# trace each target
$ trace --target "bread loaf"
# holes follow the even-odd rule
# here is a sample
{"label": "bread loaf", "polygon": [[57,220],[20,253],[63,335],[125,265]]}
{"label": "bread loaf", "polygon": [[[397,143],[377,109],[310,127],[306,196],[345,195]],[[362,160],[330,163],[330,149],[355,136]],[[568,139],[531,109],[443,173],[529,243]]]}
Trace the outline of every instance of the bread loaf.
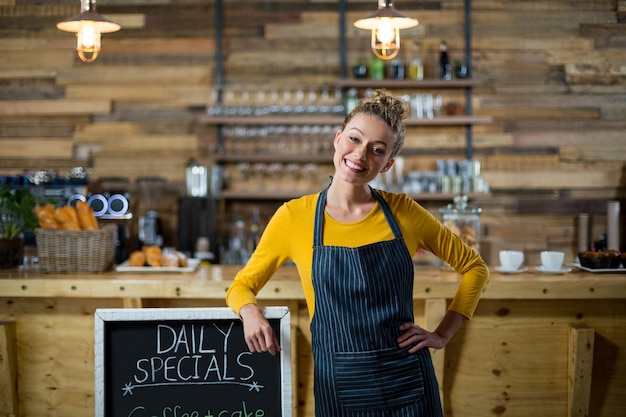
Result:
{"label": "bread loaf", "polygon": [[79,199],[76,203],[76,210],[80,227],[83,230],[99,230],[98,222],[95,216],[92,207],[86,202]]}
{"label": "bread loaf", "polygon": [[55,209],[49,204],[44,205],[36,207],[35,212],[39,222],[40,228],[51,230],[55,230],[60,228],[59,223],[54,219],[54,215]]}

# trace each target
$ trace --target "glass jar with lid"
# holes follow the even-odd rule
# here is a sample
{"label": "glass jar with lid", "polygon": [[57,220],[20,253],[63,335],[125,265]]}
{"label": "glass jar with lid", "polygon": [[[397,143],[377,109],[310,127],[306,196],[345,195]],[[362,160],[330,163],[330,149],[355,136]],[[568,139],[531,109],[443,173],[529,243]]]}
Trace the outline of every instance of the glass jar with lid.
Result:
{"label": "glass jar with lid", "polygon": [[464,242],[479,252],[480,230],[480,217],[482,209],[468,205],[468,197],[465,195],[458,195],[453,198],[454,203],[441,208],[440,209],[443,224],[447,227]]}

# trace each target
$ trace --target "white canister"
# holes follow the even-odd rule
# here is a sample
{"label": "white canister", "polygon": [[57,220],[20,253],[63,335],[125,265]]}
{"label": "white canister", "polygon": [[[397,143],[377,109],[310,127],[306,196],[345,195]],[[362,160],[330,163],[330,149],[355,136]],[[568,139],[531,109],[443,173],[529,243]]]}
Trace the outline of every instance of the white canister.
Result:
{"label": "white canister", "polygon": [[187,195],[194,197],[203,197],[207,196],[208,186],[208,171],[207,167],[202,166],[192,159],[189,163],[186,169],[186,181]]}

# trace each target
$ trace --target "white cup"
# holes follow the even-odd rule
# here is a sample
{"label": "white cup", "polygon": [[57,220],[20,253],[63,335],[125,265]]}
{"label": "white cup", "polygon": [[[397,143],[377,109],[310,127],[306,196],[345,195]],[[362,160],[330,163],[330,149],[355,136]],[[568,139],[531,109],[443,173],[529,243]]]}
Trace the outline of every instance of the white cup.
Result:
{"label": "white cup", "polygon": [[513,271],[517,271],[524,261],[524,253],[520,251],[508,250],[501,250],[499,253],[499,258],[502,270]]}
{"label": "white cup", "polygon": [[540,254],[542,265],[545,270],[555,271],[560,269],[563,263],[564,257],[564,252],[554,251],[542,251]]}

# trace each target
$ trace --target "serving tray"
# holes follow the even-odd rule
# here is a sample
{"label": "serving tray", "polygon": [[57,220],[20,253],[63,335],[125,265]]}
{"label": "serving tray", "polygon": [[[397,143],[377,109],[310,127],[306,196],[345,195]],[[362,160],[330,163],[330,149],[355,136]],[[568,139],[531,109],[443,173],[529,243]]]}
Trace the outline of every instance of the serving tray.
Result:
{"label": "serving tray", "polygon": [[188,258],[188,267],[154,267],[148,266],[138,267],[129,265],[129,261],[127,260],[115,267],[115,271],[119,272],[146,273],[178,273],[193,272],[197,268],[200,263],[200,259]]}
{"label": "serving tray", "polygon": [[571,265],[582,270],[593,273],[626,273],[626,268],[621,267],[617,268],[604,268],[596,269],[588,268],[583,266],[578,263],[572,263]]}

